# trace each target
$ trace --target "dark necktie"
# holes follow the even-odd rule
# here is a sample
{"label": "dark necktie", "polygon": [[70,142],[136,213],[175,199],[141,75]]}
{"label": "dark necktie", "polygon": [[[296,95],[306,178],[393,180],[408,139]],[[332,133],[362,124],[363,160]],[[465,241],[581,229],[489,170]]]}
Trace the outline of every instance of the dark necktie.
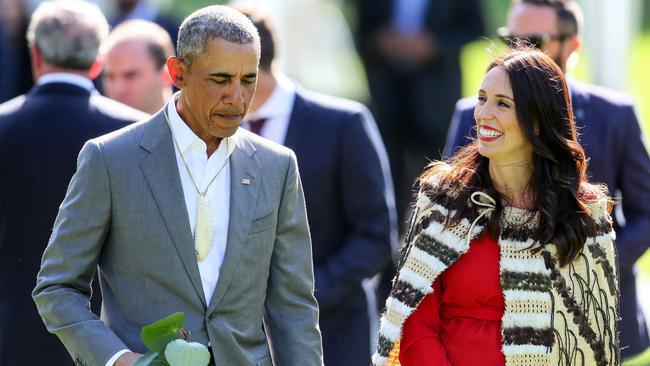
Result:
{"label": "dark necktie", "polygon": [[267,120],[267,118],[259,118],[255,119],[249,120],[250,131],[258,135],[260,135],[261,130],[263,126]]}

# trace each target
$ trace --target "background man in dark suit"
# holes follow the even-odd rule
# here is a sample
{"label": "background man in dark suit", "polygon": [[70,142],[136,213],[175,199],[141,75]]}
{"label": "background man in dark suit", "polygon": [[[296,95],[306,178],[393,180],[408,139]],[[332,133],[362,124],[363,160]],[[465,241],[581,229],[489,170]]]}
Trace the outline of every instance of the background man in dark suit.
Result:
{"label": "background man in dark suit", "polygon": [[[611,195],[620,194],[623,220],[615,216],[616,240],[620,265],[621,314],[620,335],[621,354],[624,358],[642,352],[650,345],[643,314],[637,303],[634,269],[634,263],[650,246],[650,162],[639,123],[635,114],[633,102],[621,93],[569,79],[573,110],[581,141],[589,160],[588,171],[593,181],[605,183]],[[528,38],[529,42],[535,44],[548,54],[565,70],[568,58],[580,47],[579,28],[582,21],[582,14],[577,3],[572,1],[534,0],[514,1],[509,14],[507,29],[500,29],[499,33],[511,41]],[[447,140],[445,155],[450,156],[458,147],[470,143],[475,135],[473,113],[476,97],[461,99],[457,104]]]}
{"label": "background man in dark suit", "polygon": [[378,320],[374,292],[369,280],[390,262],[391,240],[396,240],[396,226],[390,170],[381,138],[370,112],[359,103],[306,91],[296,86],[274,64],[275,44],[273,29],[268,16],[261,12],[241,7],[237,7],[249,16],[258,29],[262,47],[257,91],[249,115],[243,125],[263,136],[289,147],[295,151],[304,188],[313,247],[315,280],[315,294],[319,304],[324,360],[326,365],[366,365],[370,363],[371,341],[374,337]]}
{"label": "background man in dark suit", "polygon": [[396,189],[397,210],[400,222],[404,222],[413,193],[413,183],[429,159],[439,159],[444,145],[444,140],[454,104],[461,95],[460,51],[465,44],[474,40],[483,34],[483,19],[479,0],[354,0],[357,4],[357,46],[365,67],[371,96],[371,106],[387,148]]}
{"label": "background man in dark suit", "polygon": [[69,181],[74,172],[78,151],[86,140],[122,127],[147,115],[99,95],[90,81],[99,74],[100,64],[97,59],[100,43],[108,32],[108,24],[99,9],[94,5],[79,1],[56,3],[45,2],[34,12],[28,32],[34,75],[37,84],[28,93],[0,105],[0,213],[0,365],[71,365],[72,361],[56,337],[48,333],[39,316],[30,295],[33,288],[41,257],[51,230],[58,206],[63,198]]}

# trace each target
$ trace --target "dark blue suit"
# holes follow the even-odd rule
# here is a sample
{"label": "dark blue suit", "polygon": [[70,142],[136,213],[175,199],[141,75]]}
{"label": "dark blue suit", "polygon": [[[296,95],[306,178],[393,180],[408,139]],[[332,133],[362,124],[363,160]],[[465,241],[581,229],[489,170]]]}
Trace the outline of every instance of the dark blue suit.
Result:
{"label": "dark blue suit", "polygon": [[[590,180],[606,184],[612,197],[619,191],[622,197],[621,206],[625,221],[617,222],[615,214],[616,243],[618,251],[620,270],[621,305],[620,342],[623,357],[631,356],[646,349],[650,344],[643,315],[637,303],[633,264],[650,246],[650,161],[641,129],[634,110],[633,102],[623,94],[597,86],[580,83],[570,79],[569,85],[579,139],[589,160],[588,171]],[[462,99],[458,102],[448,135],[445,150],[445,156],[449,157],[456,148],[468,144],[475,136],[473,109],[476,103],[476,97]]]}
{"label": "dark blue suit", "polygon": [[325,365],[369,365],[371,339],[370,318],[377,315],[372,292],[362,286],[362,281],[375,275],[389,263],[391,256],[391,235],[396,235],[392,197],[387,200],[386,194],[393,194],[386,158],[382,167],[380,155],[384,155],[383,146],[373,146],[372,136],[375,142],[380,139],[372,117],[366,108],[355,102],[298,90],[291,115],[285,142],[296,153],[305,196],[313,247],[315,279],[315,293],[320,309],[320,327],[322,331]]}
{"label": "dark blue suit", "polygon": [[46,330],[31,297],[42,254],[52,230],[53,223],[69,182],[76,169],[76,158],[84,142],[89,139],[113,131],[147,115],[77,86],[64,83],[52,83],[33,87],[28,94],[13,99],[0,106],[0,170],[2,174],[0,181],[0,365],[73,365],[72,360],[58,338]]}

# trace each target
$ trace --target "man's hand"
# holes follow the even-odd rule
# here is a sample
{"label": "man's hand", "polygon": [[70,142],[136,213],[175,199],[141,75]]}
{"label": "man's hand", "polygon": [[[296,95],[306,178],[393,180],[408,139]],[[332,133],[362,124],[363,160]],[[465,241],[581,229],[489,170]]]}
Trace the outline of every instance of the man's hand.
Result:
{"label": "man's hand", "polygon": [[439,53],[438,45],[432,34],[424,31],[413,34],[404,34],[393,28],[385,28],[378,32],[375,38],[375,45],[381,55],[388,60],[391,60],[397,64],[409,64],[415,66],[421,66],[438,57]]}
{"label": "man's hand", "polygon": [[132,352],[128,352],[123,354],[118,358],[114,364],[114,366],[130,366],[134,365],[136,361],[144,355],[141,354]]}

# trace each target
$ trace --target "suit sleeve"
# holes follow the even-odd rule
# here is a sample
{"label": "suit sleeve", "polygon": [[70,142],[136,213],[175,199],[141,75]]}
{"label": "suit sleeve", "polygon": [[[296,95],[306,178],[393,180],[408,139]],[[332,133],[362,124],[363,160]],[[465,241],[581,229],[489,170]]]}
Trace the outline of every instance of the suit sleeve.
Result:
{"label": "suit sleeve", "polygon": [[460,101],[456,105],[448,131],[443,156],[445,158],[449,158],[456,152],[458,148],[468,145],[475,137],[473,110],[470,108],[463,108]]}
{"label": "suit sleeve", "polygon": [[321,336],[318,327],[318,305],[313,295],[314,283],[311,243],[303,191],[299,176],[295,154],[292,151],[284,186],[284,190],[279,209],[276,237],[272,257],[265,305],[266,311],[264,319],[265,329],[269,337],[273,355],[274,364],[279,366],[290,365],[323,365]]}
{"label": "suit sleeve", "polygon": [[400,351],[399,358],[402,366],[431,365],[452,366],[447,358],[445,349],[440,338],[440,319],[439,315],[441,300],[441,291],[440,278],[437,278],[433,285],[434,292],[426,296],[404,323],[400,345]]}
{"label": "suit sleeve", "polygon": [[627,108],[626,131],[623,146],[624,155],[620,161],[617,185],[622,194],[622,207],[625,220],[625,224],[617,233],[616,243],[620,260],[621,274],[630,273],[635,262],[650,246],[650,160],[641,128],[632,107]]}
{"label": "suit sleeve", "polygon": [[[316,284],[316,297],[322,310],[338,305],[345,301],[349,294],[359,289],[363,280],[372,277],[384,268],[391,260],[392,247],[391,242],[396,240],[396,220],[394,216],[393,191],[387,160],[378,133],[373,134],[374,121],[369,113],[353,113],[343,125],[337,158],[338,164],[338,187],[342,208],[342,219],[346,233],[338,250],[316,266],[315,270]],[[370,140],[374,134],[376,141]]]}
{"label": "suit sleeve", "polygon": [[71,181],[65,198],[60,207],[49,243],[44,253],[33,297],[39,312],[48,330],[59,337],[77,364],[84,365],[104,365],[113,354],[128,347],[90,310],[91,283],[95,274],[102,247],[110,227],[111,198],[108,174],[98,145],[89,142],[82,149],[79,156],[77,171]]}

